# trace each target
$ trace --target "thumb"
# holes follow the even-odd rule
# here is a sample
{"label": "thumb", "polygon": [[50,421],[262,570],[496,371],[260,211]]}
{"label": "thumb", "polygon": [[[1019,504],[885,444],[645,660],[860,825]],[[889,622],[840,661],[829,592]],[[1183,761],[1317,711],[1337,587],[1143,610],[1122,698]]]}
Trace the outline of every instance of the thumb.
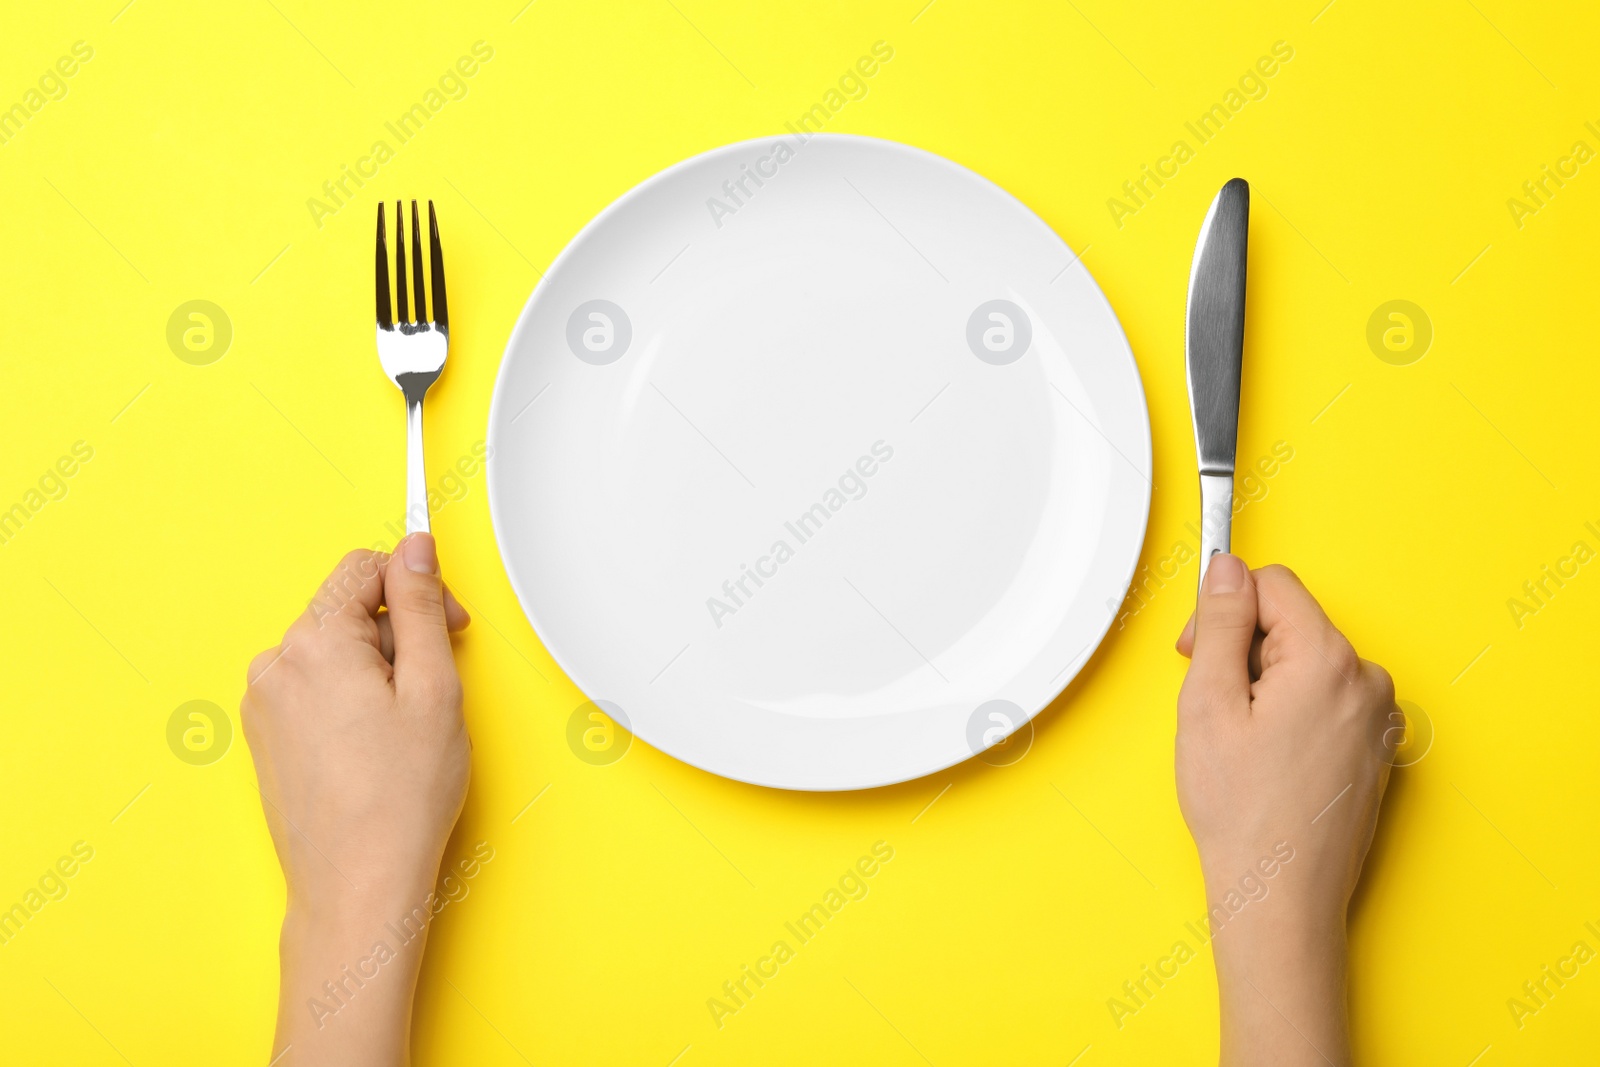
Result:
{"label": "thumb", "polygon": [[1249,653],[1257,628],[1257,599],[1249,571],[1242,560],[1230,554],[1217,554],[1210,561],[1196,607],[1192,662],[1184,685],[1208,708],[1247,709],[1250,695]]}
{"label": "thumb", "polygon": [[443,684],[458,684],[449,637],[443,585],[439,573],[436,544],[429,533],[413,534],[401,542],[385,569],[384,583],[385,601],[393,633],[396,689],[403,696],[438,690]]}

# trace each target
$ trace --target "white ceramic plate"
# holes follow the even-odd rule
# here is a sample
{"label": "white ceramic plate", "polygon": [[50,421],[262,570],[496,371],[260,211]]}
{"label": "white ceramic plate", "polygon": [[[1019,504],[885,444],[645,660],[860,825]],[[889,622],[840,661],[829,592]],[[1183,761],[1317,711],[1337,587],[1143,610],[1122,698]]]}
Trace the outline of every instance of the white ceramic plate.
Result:
{"label": "white ceramic plate", "polygon": [[1151,457],[1148,417],[1135,361],[1114,313],[1076,255],[1028,208],[989,181],[932,153],[855,135],[746,141],[702,154],[650,178],[608,207],[565,249],[530,298],[509,341],[490,411],[488,485],[499,549],[525,612],[551,654],[585,694],[619,709],[638,738],[705,770],[755,784],[811,790],[866,788],[918,777],[971,757],[1025,724],[1061,691],[1102,639],[1124,596],[1146,531]]}

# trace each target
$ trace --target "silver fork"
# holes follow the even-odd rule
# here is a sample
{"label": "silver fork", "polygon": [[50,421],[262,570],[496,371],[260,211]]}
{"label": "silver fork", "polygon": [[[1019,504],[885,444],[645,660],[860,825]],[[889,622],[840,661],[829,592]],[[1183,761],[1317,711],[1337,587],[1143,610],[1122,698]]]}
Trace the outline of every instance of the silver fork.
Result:
{"label": "silver fork", "polygon": [[417,201],[411,202],[415,319],[408,312],[405,242],[401,202],[396,202],[395,296],[398,314],[392,316],[383,202],[378,204],[376,262],[377,347],[384,372],[402,390],[407,406],[408,447],[407,452],[407,533],[430,532],[422,427],[423,400],[428,390],[441,374],[448,354],[449,334],[444,267],[438,227],[433,204],[428,202],[432,308],[430,320],[423,276],[424,266]]}

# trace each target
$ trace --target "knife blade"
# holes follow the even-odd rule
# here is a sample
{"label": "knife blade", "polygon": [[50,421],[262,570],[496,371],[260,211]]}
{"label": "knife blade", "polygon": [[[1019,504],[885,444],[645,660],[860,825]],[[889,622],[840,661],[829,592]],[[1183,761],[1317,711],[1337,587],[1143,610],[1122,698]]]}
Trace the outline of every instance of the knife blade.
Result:
{"label": "knife blade", "polygon": [[1210,559],[1217,553],[1230,551],[1245,306],[1249,189],[1246,180],[1236,177],[1225,184],[1212,202],[1199,231],[1189,282],[1185,338],[1188,386],[1194,423],[1202,502],[1200,577],[1202,584]]}

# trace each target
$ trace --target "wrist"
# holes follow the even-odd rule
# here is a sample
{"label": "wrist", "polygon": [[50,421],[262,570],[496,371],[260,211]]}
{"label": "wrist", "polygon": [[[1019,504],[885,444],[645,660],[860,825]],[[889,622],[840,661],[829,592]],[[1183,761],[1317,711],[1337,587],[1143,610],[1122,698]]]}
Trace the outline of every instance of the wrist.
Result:
{"label": "wrist", "polygon": [[1219,971],[1230,970],[1243,966],[1266,973],[1342,973],[1347,944],[1344,918],[1287,906],[1273,910],[1264,909],[1254,914],[1242,914],[1219,926],[1213,917],[1212,944]]}
{"label": "wrist", "polygon": [[296,1047],[296,1062],[363,1064],[402,1063],[411,1007],[433,911],[431,879],[410,879],[365,890],[340,880],[341,890],[291,891],[280,934],[280,986],[277,1047]]}
{"label": "wrist", "polygon": [[1222,858],[1202,853],[1202,869],[1210,931],[1220,953],[1234,949],[1255,954],[1282,946],[1289,951],[1321,951],[1344,944],[1348,894],[1340,892],[1339,883],[1313,856],[1308,856],[1281,842],[1274,846],[1231,851]]}
{"label": "wrist", "polygon": [[1325,913],[1299,914],[1286,907],[1277,914],[1242,915],[1215,934],[1212,941],[1221,1011],[1221,1063],[1228,1067],[1343,1067],[1350,1062],[1346,1001],[1346,930],[1342,914],[1335,919]]}
{"label": "wrist", "polygon": [[437,884],[441,855],[419,856],[407,852],[397,855],[391,854],[362,856],[336,867],[329,863],[301,865],[301,869],[292,874],[286,871],[287,911],[326,922],[406,910],[425,899]]}
{"label": "wrist", "polygon": [[365,880],[368,884],[357,886],[341,878],[310,887],[289,887],[281,936],[285,944],[345,943],[353,939],[367,941],[382,936],[388,927],[416,930],[419,925],[427,926],[437,873],[436,868],[425,872],[418,869],[407,877]]}

